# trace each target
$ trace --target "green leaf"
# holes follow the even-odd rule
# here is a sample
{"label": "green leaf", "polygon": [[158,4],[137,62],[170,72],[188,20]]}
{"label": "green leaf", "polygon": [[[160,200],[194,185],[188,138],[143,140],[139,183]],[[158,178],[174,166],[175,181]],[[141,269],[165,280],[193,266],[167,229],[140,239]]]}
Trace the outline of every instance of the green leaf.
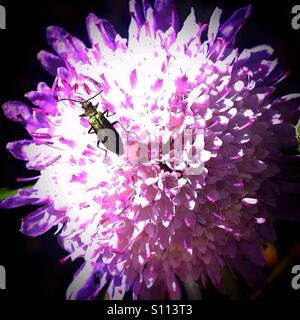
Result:
{"label": "green leaf", "polygon": [[12,190],[7,188],[0,188],[0,201],[2,201],[7,198],[11,197],[17,194],[20,189],[30,189],[34,186],[33,185],[29,185],[31,186],[28,186],[17,189]]}
{"label": "green leaf", "polygon": [[189,277],[184,284],[185,291],[187,296],[188,300],[202,300],[202,294],[199,286]]}
{"label": "green leaf", "polygon": [[240,300],[241,298],[241,294],[240,289],[236,280],[233,276],[229,269],[228,269],[225,265],[221,271],[221,273],[222,277],[226,292],[230,300]]}
{"label": "green leaf", "polygon": [[299,143],[300,143],[300,120],[299,118],[297,125],[296,123],[295,129],[296,137]]}

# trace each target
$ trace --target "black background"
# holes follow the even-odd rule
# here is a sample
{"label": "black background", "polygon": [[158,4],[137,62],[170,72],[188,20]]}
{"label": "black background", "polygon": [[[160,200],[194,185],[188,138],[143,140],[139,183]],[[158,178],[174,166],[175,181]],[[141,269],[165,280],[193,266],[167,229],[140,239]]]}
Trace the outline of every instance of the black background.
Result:
{"label": "black background", "polygon": [[[65,0],[41,1],[20,1],[12,0],[0,2],[7,10],[7,30],[0,30],[0,105],[9,100],[26,101],[23,94],[35,89],[38,82],[43,81],[51,86],[53,79],[39,64],[36,55],[42,49],[50,50],[45,37],[46,27],[50,25],[60,25],[89,45],[85,25],[85,18],[90,11],[112,22],[117,32],[126,37],[129,23],[128,4],[127,0],[69,1]],[[66,289],[81,261],[61,265],[59,261],[66,254],[57,244],[52,231],[38,238],[29,238],[19,233],[20,219],[30,211],[30,207],[0,211],[0,265],[6,266],[7,276],[7,291],[0,291],[0,299],[13,299],[64,300]],[[186,0],[184,1],[175,1],[182,22],[189,12],[191,5],[195,8],[196,15],[199,21],[207,22],[213,10],[217,5],[224,10],[223,17],[228,17],[236,9],[249,3],[253,5],[252,14],[236,40],[240,49],[266,43],[273,47],[282,67],[292,73],[279,87],[276,96],[300,91],[300,31],[293,30],[291,26],[291,9],[297,1],[229,1]],[[15,159],[5,149],[7,142],[26,138],[27,134],[21,126],[5,119],[1,109],[0,114],[0,187],[16,188],[26,185],[25,183],[16,183],[16,177],[30,176],[30,172],[26,172],[24,162]],[[284,298],[300,299],[300,292],[291,289],[291,266],[300,262],[300,258],[290,262],[280,277],[263,293],[262,298]],[[278,238],[277,247],[279,259],[283,258],[290,248],[300,240],[299,222],[277,222],[276,227]],[[205,299],[227,299],[212,288],[204,293]],[[253,291],[246,287],[242,289],[244,298],[249,297]],[[266,268],[267,275],[270,270]]]}

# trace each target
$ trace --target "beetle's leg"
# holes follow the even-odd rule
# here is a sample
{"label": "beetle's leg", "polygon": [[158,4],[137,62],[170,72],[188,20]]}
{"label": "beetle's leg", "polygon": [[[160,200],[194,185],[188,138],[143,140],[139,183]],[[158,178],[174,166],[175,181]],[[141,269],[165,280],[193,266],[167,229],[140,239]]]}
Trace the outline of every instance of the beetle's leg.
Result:
{"label": "beetle's leg", "polygon": [[105,111],[104,109],[103,116],[108,116],[108,109],[106,109]]}
{"label": "beetle's leg", "polygon": [[107,117],[110,117],[115,115],[117,113],[115,112],[114,112],[110,114],[109,115],[107,110]]}
{"label": "beetle's leg", "polygon": [[110,117],[116,114],[116,112],[115,112],[111,114],[109,114],[109,110],[107,108],[103,113],[104,116],[109,117]]}
{"label": "beetle's leg", "polygon": [[124,131],[129,132],[131,131],[126,130],[126,128],[118,121],[114,121],[114,122],[110,124],[113,126],[118,123],[123,129]]}
{"label": "beetle's leg", "polygon": [[81,115],[78,116],[80,117],[85,117],[85,114],[81,114]]}
{"label": "beetle's leg", "polygon": [[92,132],[93,128],[92,126],[88,131],[88,134],[94,134],[96,132]]}
{"label": "beetle's leg", "polygon": [[132,133],[136,136],[138,135],[134,132],[128,130],[118,121],[116,121],[112,123],[111,122],[112,126],[113,126],[118,123],[123,129],[126,133],[128,135],[130,134],[128,133]]}
{"label": "beetle's leg", "polygon": [[97,147],[105,152],[105,159],[107,156],[107,150],[102,148],[99,146],[100,142],[98,139],[97,143]]}

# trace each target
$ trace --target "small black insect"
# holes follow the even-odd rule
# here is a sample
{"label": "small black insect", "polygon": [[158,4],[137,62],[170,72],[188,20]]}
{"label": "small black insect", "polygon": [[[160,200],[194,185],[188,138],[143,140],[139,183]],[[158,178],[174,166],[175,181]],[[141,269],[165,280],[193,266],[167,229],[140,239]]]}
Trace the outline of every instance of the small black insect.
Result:
{"label": "small black insect", "polygon": [[115,124],[119,123],[119,121],[115,121],[111,123],[107,118],[114,115],[115,113],[111,114],[110,115],[108,109],[103,112],[97,111],[98,104],[94,106],[90,101],[97,96],[101,94],[102,90],[94,96],[88,99],[83,101],[72,99],[60,99],[59,101],[67,100],[80,103],[84,111],[85,112],[79,116],[82,117],[87,117],[91,127],[88,132],[90,134],[96,134],[98,138],[97,146],[99,147],[100,141],[106,148],[106,149],[118,155],[124,155],[124,148],[122,140],[118,132],[114,127]]}

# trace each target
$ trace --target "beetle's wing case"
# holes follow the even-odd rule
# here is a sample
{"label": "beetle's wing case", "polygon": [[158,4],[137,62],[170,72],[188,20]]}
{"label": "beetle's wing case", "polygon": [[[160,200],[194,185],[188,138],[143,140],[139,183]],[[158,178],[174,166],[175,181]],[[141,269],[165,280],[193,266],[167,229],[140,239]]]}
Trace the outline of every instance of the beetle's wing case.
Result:
{"label": "beetle's wing case", "polygon": [[97,135],[100,141],[104,144],[106,148],[116,154],[121,155],[124,153],[124,148],[123,143],[117,131],[113,128],[104,128],[97,133]]}

